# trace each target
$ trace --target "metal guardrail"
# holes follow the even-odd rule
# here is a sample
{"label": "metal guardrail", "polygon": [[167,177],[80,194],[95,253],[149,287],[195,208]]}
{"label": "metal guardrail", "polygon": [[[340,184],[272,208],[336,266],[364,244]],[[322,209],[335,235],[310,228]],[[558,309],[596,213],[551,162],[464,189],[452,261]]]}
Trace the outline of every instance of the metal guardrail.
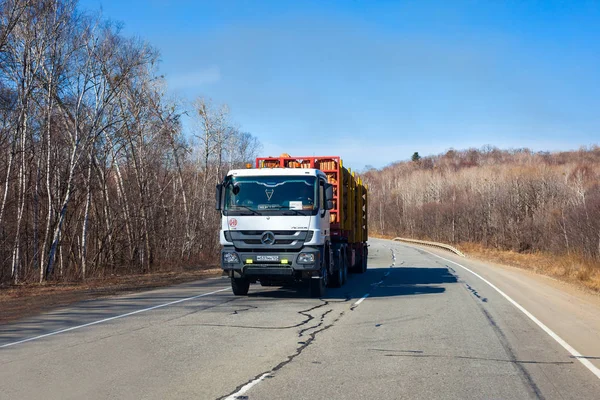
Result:
{"label": "metal guardrail", "polygon": [[393,239],[395,241],[405,242],[429,246],[444,249],[452,252],[462,257],[467,257],[463,253],[454,247],[446,244],[426,241],[411,239],[398,237]]}

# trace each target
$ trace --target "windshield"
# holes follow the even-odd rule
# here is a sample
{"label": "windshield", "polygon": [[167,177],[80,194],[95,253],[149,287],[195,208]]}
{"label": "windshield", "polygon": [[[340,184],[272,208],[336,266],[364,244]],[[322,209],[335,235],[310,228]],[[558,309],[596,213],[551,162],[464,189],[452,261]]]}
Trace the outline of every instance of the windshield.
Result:
{"label": "windshield", "polygon": [[266,176],[264,177],[233,177],[226,186],[225,203],[225,213],[236,212],[244,213],[253,212],[263,213],[284,210],[292,210],[296,213],[311,214],[318,209],[316,176]]}

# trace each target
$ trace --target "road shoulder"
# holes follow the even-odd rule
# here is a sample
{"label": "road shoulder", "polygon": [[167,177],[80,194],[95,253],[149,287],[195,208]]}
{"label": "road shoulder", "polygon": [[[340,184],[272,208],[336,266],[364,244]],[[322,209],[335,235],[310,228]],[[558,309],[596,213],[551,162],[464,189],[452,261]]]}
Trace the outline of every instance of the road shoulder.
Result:
{"label": "road shoulder", "polygon": [[160,288],[208,278],[221,276],[221,270],[216,268],[205,268],[188,271],[159,273],[140,275],[127,275],[98,280],[92,280],[82,283],[57,283],[16,286],[0,289],[0,324],[6,323],[34,316],[83,301],[122,295]]}
{"label": "road shoulder", "polygon": [[426,248],[422,249],[464,266],[470,269],[495,285],[578,351],[593,364],[600,369],[600,297],[576,286],[547,276],[523,269],[471,258],[463,258],[441,250]]}

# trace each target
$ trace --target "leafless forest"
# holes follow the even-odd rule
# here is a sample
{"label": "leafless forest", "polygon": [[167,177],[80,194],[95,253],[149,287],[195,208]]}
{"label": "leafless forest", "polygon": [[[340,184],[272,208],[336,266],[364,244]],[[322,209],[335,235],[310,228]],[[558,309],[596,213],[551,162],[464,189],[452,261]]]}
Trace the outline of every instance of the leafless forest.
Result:
{"label": "leafless forest", "polygon": [[[139,39],[124,37],[117,26],[99,17],[78,12],[75,0],[1,0],[0,5],[0,282],[32,282],[50,279],[75,280],[126,272],[146,272],[176,264],[197,265],[214,257],[218,247],[218,219],[214,209],[214,185],[225,169],[251,159],[259,146],[255,137],[241,131],[232,123],[226,106],[214,105],[200,98],[186,109],[167,96],[164,79],[157,72],[158,52]],[[185,113],[193,117],[196,129],[188,138],[182,135],[181,117]]]}
{"label": "leafless forest", "polygon": [[548,153],[535,153],[525,149],[510,151],[503,151],[490,147],[477,150],[457,151],[451,150],[442,155],[393,164],[381,170],[371,170],[364,174],[370,190],[370,231],[390,235],[399,235],[457,244],[466,242],[479,243],[489,247],[520,252],[544,252],[582,257],[600,265],[600,147],[595,147],[574,152]]}

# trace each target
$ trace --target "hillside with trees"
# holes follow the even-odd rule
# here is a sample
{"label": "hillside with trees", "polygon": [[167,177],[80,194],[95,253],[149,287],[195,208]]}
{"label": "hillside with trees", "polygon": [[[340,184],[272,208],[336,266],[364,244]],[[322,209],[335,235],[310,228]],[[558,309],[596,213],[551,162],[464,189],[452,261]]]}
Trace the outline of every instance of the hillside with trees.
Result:
{"label": "hillside with trees", "polygon": [[[214,211],[214,187],[224,168],[239,165],[252,158],[259,145],[257,138],[234,127],[227,106],[216,106],[201,98],[186,111],[166,95],[165,81],[157,72],[159,53],[143,40],[123,36],[115,23],[78,11],[76,0],[8,0],[0,2],[0,282],[34,282],[48,279],[71,280],[129,272],[146,272],[176,264],[200,264],[218,253],[218,217]],[[181,118],[184,112],[194,116],[197,128],[191,138],[182,134]]]}
{"label": "hillside with trees", "polygon": [[595,147],[568,152],[535,152],[525,149],[504,151],[491,147],[461,151],[452,150],[440,155],[420,158],[412,157],[412,161],[394,163],[380,170],[372,169],[363,174],[370,190],[369,216],[371,232],[456,244],[465,243],[478,243],[487,247],[524,253],[545,252],[558,255],[573,255],[600,265],[600,147]]}

